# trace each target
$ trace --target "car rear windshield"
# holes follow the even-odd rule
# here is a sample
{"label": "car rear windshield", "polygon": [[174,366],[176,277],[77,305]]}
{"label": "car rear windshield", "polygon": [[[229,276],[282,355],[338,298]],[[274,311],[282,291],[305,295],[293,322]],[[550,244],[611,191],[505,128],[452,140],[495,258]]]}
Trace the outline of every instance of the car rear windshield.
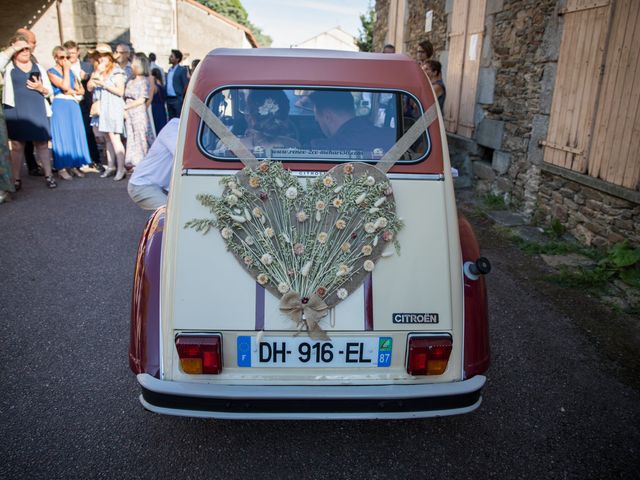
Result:
{"label": "car rear windshield", "polygon": [[[219,90],[208,96],[207,106],[256,157],[283,161],[336,162],[357,160],[364,161],[380,159],[423,113],[422,107],[415,97],[403,92],[364,90],[289,88],[245,88],[238,87]],[[199,133],[199,147],[208,158],[219,160],[232,160],[237,157],[203,121]],[[430,138],[426,132],[404,154],[398,163],[415,163],[427,157],[431,148]]]}

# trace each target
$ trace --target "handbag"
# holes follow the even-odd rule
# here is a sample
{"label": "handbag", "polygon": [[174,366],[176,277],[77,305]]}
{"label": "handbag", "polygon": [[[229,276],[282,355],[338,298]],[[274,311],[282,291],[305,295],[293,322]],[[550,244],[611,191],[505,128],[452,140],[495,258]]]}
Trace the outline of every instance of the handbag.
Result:
{"label": "handbag", "polygon": [[95,100],[92,104],[90,108],[90,112],[89,112],[91,117],[96,117],[100,116],[100,100]]}

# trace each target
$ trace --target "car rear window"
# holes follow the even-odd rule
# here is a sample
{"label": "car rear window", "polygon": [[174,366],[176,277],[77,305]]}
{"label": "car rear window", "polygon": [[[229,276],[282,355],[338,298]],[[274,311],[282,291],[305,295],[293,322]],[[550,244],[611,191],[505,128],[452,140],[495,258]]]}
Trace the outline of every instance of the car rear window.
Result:
{"label": "car rear window", "polygon": [[[251,87],[234,87],[214,91],[207,99],[206,105],[256,157],[290,162],[323,161],[338,163],[356,160],[363,161],[380,159],[423,113],[422,107],[416,98],[404,92],[363,90]],[[234,160],[236,156],[205,123],[201,122],[198,138],[200,150],[209,158],[217,160]],[[427,157],[431,149],[430,137],[426,132],[404,154],[398,163],[416,163]]]}

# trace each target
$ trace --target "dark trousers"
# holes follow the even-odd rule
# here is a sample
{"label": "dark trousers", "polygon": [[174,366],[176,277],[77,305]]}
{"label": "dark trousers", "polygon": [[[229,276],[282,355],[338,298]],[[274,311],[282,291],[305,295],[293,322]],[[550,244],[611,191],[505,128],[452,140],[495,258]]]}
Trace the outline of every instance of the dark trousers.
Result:
{"label": "dark trousers", "polygon": [[167,97],[166,102],[168,114],[168,118],[169,120],[173,118],[179,117],[182,109],[183,97],[179,96],[174,97]]}
{"label": "dark trousers", "polygon": [[34,149],[34,145],[32,141],[26,141],[25,144],[24,153],[27,166],[29,171],[33,171],[38,170],[38,164],[35,157]]}

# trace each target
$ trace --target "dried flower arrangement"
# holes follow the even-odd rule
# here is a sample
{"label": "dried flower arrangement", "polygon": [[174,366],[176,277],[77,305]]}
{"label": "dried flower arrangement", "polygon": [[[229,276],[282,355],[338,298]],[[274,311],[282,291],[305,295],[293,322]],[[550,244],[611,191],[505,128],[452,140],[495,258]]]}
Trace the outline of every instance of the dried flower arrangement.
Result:
{"label": "dried flower arrangement", "polygon": [[399,254],[399,245],[396,236],[403,223],[396,213],[392,188],[386,175],[375,167],[361,163],[349,163],[336,166],[322,176],[308,181],[305,190],[296,178],[278,162],[263,161],[254,168],[247,167],[234,176],[222,178],[221,182],[225,188],[221,197],[201,193],[196,197],[216,218],[192,219],[184,227],[207,233],[211,227],[219,229],[227,247],[259,283],[281,298],[281,309],[302,327],[306,326],[311,337],[326,338],[317,323],[327,311],[357,289],[369,273],[374,270],[377,259],[393,254],[391,243]]}

